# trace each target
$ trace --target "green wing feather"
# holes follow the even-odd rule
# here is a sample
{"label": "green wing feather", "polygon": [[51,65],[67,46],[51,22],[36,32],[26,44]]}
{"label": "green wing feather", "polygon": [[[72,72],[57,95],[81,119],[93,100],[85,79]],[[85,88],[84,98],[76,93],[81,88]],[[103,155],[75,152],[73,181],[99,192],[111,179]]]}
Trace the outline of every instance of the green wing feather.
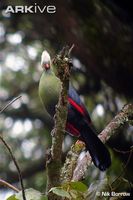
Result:
{"label": "green wing feather", "polygon": [[59,96],[59,92],[61,88],[61,84],[60,80],[56,77],[54,73],[52,72],[47,73],[44,71],[40,79],[39,86],[39,95],[42,102],[44,106],[44,107],[46,110],[50,115],[54,115],[55,111],[55,105],[57,104]]}

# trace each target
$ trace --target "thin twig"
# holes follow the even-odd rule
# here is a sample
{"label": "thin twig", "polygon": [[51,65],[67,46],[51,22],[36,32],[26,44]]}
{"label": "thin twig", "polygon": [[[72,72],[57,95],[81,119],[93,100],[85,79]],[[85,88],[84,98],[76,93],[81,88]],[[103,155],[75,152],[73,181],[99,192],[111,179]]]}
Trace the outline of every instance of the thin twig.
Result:
{"label": "thin twig", "polygon": [[19,96],[14,98],[14,99],[7,104],[0,110],[0,114],[8,108],[9,106],[22,97],[20,94]]}
{"label": "thin twig", "polygon": [[130,153],[133,148],[133,147],[129,147],[131,148],[131,150],[125,151],[119,150],[115,148],[112,149],[117,152],[122,154],[126,154]]}
{"label": "thin twig", "polygon": [[21,171],[15,157],[14,156],[10,147],[7,143],[0,134],[0,140],[2,141],[9,153],[17,169],[18,174],[21,186],[22,192],[23,200],[26,200],[26,198],[25,194],[23,181]]}
{"label": "thin twig", "polygon": [[[17,169],[18,174],[21,186],[22,192],[23,200],[26,200],[26,198],[25,194],[23,181],[21,171],[15,157],[14,156],[10,147],[7,143],[0,134],[0,138],[3,143],[7,149],[15,165]],[[21,98],[21,95],[17,96],[19,97],[16,97],[11,101],[7,104],[0,110],[0,114],[3,112],[11,105],[16,101]]]}
{"label": "thin twig", "polygon": [[124,167],[123,168],[123,169],[116,179],[111,183],[111,185],[115,182],[125,173],[125,169],[126,169],[130,161],[133,151],[133,149],[131,149],[130,152],[128,159]]}
{"label": "thin twig", "polygon": [[9,188],[15,191],[15,192],[19,192],[20,190],[6,181],[1,179],[0,180],[0,185],[4,186],[5,187]]}
{"label": "thin twig", "polygon": [[68,52],[68,55],[69,57],[75,45],[73,43],[72,46],[70,48]]}

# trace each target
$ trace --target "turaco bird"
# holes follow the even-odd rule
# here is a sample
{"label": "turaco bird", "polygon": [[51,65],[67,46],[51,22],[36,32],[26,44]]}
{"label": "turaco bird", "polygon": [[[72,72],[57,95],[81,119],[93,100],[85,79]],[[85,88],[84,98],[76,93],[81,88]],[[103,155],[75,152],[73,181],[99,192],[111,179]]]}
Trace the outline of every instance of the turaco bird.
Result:
{"label": "turaco bird", "polygon": [[[83,141],[92,158],[93,163],[97,167],[102,171],[106,170],[111,164],[111,160],[109,151],[97,136],[93,128],[92,127],[92,123],[88,112],[85,106],[81,100],[78,94],[71,84],[70,82],[69,86],[68,97],[68,113],[66,125],[66,132],[67,132],[74,136],[78,137],[78,139]],[[53,117],[55,113],[55,105],[57,104],[59,96],[59,92],[61,87],[61,83],[60,81],[56,76],[54,72],[54,67],[51,61],[50,55],[47,51],[43,51],[41,61],[41,65],[43,69],[43,71],[42,75],[40,79],[39,88],[39,95],[44,107],[49,114]]]}

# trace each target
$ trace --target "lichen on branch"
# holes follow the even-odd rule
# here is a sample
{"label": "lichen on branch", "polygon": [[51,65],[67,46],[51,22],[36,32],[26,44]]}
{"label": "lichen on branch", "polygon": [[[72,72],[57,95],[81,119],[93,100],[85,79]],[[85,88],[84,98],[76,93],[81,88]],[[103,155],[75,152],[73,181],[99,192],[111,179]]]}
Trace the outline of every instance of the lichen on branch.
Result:
{"label": "lichen on branch", "polygon": [[[125,124],[132,125],[133,123],[133,104],[126,104],[121,110],[111,121],[98,136],[103,143],[106,143],[107,140],[115,134],[117,134],[121,129],[121,128],[125,126]],[[92,161],[90,154],[87,151],[87,153],[78,164],[73,174],[73,176],[72,180],[74,181],[78,181],[82,179],[84,177],[85,173]]]}
{"label": "lichen on branch", "polygon": [[[56,106],[56,112],[54,118],[54,127],[52,131],[52,145],[50,155],[48,156],[47,165],[46,163],[47,171],[47,193],[52,187],[59,186],[60,184],[60,172],[61,166],[62,146],[62,141],[63,143],[65,129],[67,117],[67,107],[68,103],[67,99],[69,86],[69,81],[71,66],[70,60],[69,58],[70,50],[68,46],[65,46],[62,51],[54,58],[53,63],[57,71],[57,72],[56,76],[60,79],[62,87],[61,86],[61,91],[60,91],[58,103]],[[53,199],[55,198],[50,198]]]}

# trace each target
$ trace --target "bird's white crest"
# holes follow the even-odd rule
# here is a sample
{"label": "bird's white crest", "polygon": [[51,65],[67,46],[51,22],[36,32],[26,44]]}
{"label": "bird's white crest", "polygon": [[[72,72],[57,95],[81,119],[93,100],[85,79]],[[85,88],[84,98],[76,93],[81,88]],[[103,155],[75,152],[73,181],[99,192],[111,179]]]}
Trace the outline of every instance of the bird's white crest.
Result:
{"label": "bird's white crest", "polygon": [[49,54],[46,50],[42,52],[41,61],[41,65],[45,63],[50,63],[51,61],[51,59]]}

